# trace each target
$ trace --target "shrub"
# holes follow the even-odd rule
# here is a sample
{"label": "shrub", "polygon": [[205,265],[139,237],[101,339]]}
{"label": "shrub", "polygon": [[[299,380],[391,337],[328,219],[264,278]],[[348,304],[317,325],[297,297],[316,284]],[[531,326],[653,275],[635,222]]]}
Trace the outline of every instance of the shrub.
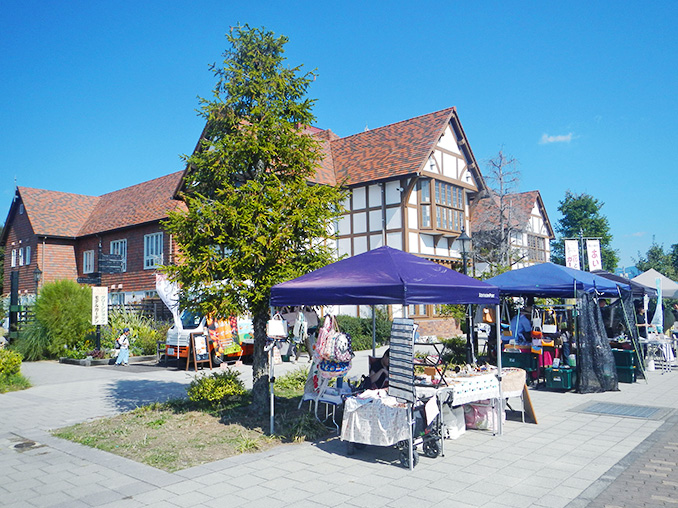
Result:
{"label": "shrub", "polygon": [[445,346],[445,350],[443,360],[446,363],[451,363],[457,365],[462,365],[466,364],[466,339],[462,337],[455,337],[457,338],[443,339],[441,340]]}
{"label": "shrub", "polygon": [[[372,318],[360,318],[342,315],[337,315],[337,321],[340,331],[347,333],[351,336],[354,351],[372,349]],[[384,311],[377,310],[376,317],[376,342],[377,346],[385,344],[390,340],[391,322]]]}
{"label": "shrub", "polygon": [[102,348],[109,349],[113,348],[115,339],[119,337],[125,327],[130,328],[130,353],[134,355],[150,355],[156,353],[157,341],[164,339],[168,325],[163,323],[158,325],[152,320],[142,315],[140,312],[128,310],[123,306],[121,307],[116,307],[109,312],[109,325],[102,330]]}
{"label": "shrub", "polygon": [[276,377],[275,384],[276,391],[293,392],[303,392],[309,373],[309,368],[301,367],[280,377]]}
{"label": "shrub", "polygon": [[244,384],[239,378],[240,372],[228,368],[227,370],[198,377],[191,382],[187,392],[189,400],[204,408],[215,410],[221,408],[227,403],[244,395],[246,391]]}
{"label": "shrub", "polygon": [[49,339],[47,349],[52,356],[62,356],[64,349],[79,350],[84,349],[85,342],[91,339],[94,328],[91,324],[91,288],[87,286],[80,286],[74,281],[66,279],[44,284],[34,306],[35,318],[44,328]]}
{"label": "shrub", "polygon": [[8,378],[17,374],[19,374],[21,366],[22,358],[19,353],[5,349],[0,349],[0,377]]}
{"label": "shrub", "polygon": [[50,340],[46,327],[36,320],[32,320],[22,330],[16,343],[16,349],[23,357],[26,361],[37,361],[51,357],[48,349]]}

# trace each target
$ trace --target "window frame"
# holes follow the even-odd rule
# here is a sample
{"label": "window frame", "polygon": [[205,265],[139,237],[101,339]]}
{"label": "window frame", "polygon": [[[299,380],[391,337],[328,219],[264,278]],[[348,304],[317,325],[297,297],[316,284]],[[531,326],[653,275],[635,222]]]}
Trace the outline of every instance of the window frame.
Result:
{"label": "window frame", "polygon": [[[111,240],[109,246],[109,254],[122,254],[122,271],[123,273],[127,271],[127,255],[128,251],[127,247],[128,243],[126,237],[125,239]],[[115,247],[119,246],[124,246],[123,253],[117,252],[119,249]]]}
{"label": "window frame", "polygon": [[[164,255],[164,236],[163,231],[144,235],[144,270],[155,269],[158,267],[163,265]],[[154,251],[159,247],[159,253]]]}
{"label": "window frame", "polygon": [[95,250],[87,250],[83,252],[83,260],[82,273],[87,274],[94,273],[94,256]]}

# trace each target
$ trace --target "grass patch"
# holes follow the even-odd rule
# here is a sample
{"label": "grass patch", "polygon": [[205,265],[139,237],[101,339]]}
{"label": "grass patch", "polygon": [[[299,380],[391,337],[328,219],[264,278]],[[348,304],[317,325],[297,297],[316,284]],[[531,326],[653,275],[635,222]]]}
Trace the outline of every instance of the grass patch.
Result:
{"label": "grass patch", "polygon": [[55,436],[119,455],[169,472],[173,472],[206,463],[241,454],[262,451],[289,443],[322,438],[329,433],[329,429],[316,420],[306,407],[298,409],[308,370],[301,369],[276,379],[275,427],[276,435],[268,435],[270,421],[268,412],[256,414],[251,411],[249,404],[249,393],[225,407],[214,410],[207,409],[202,405],[183,399],[149,405],[112,417],[83,423],[54,431]]}
{"label": "grass patch", "polygon": [[31,387],[30,381],[21,374],[14,374],[7,376],[0,376],[0,393],[4,393],[13,391],[17,391],[27,389]]}

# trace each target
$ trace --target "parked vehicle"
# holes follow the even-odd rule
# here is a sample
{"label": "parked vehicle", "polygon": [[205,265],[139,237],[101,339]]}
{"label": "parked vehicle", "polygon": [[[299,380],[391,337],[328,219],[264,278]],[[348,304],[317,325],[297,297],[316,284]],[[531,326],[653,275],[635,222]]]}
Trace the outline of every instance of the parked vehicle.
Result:
{"label": "parked vehicle", "polygon": [[169,329],[166,336],[165,353],[167,358],[176,358],[182,361],[188,358],[190,350],[190,340],[191,334],[204,335],[208,338],[208,345],[213,363],[218,364],[224,361],[236,360],[253,355],[254,342],[252,322],[250,318],[232,317],[225,319],[211,319],[196,313],[185,310],[181,315],[182,329],[178,330],[175,325]]}

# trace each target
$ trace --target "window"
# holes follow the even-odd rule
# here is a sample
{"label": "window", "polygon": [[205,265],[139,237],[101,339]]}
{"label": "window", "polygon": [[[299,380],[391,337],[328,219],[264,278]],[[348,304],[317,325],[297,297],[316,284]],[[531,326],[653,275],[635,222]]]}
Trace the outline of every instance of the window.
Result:
{"label": "window", "polygon": [[16,267],[17,257],[17,253],[16,249],[12,249],[11,254],[11,267]]}
{"label": "window", "polygon": [[25,247],[25,254],[24,258],[25,262],[26,265],[30,265],[31,261],[31,248],[32,247],[29,246]]}
{"label": "window", "polygon": [[19,214],[22,215],[23,215],[24,211],[24,206],[22,202],[19,206]]}
{"label": "window", "polygon": [[429,203],[430,201],[430,180],[421,180],[423,181],[419,181],[419,186],[420,192],[421,202],[425,203]]}
{"label": "window", "polygon": [[126,262],[127,258],[127,242],[126,238],[121,240],[110,241],[110,254],[122,255],[122,272],[126,272],[127,270]]}
{"label": "window", "polygon": [[408,308],[408,314],[409,318],[411,318],[417,316],[427,316],[427,306],[422,304],[418,304],[420,305],[409,305]]}
{"label": "window", "polygon": [[431,214],[430,205],[425,205],[421,207],[421,210],[422,218],[421,223],[423,228],[430,228],[431,226]]}
{"label": "window", "polygon": [[124,305],[125,301],[125,294],[120,292],[111,292],[113,293],[109,293],[110,304],[113,305]]}
{"label": "window", "polygon": [[19,248],[18,251],[18,264],[19,266],[23,266],[24,264],[24,250],[23,248]]}
{"label": "window", "polygon": [[163,264],[163,233],[160,232],[144,236],[144,269],[152,269]]}
{"label": "window", "polygon": [[83,274],[94,273],[94,250],[83,251]]}
{"label": "window", "polygon": [[546,262],[546,243],[545,238],[531,235],[528,235],[528,257],[529,261],[538,262]]}
{"label": "window", "polygon": [[464,219],[463,210],[463,189],[448,183],[440,181],[435,181],[435,199],[436,205],[435,209],[436,227],[443,230],[461,231],[461,227]]}

